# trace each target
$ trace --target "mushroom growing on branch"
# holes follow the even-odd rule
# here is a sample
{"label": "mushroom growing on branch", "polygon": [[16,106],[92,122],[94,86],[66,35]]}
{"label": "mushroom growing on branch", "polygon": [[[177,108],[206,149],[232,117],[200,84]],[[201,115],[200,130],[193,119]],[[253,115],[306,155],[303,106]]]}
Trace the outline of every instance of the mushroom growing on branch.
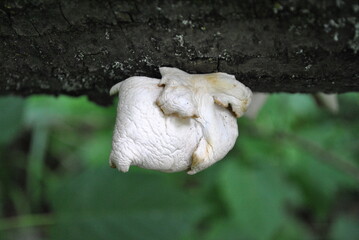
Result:
{"label": "mushroom growing on branch", "polygon": [[176,68],[160,67],[162,79],[157,79],[145,77],[131,77],[113,86],[109,94],[119,93],[119,100],[117,116],[113,139],[112,150],[110,157],[110,165],[124,172],[128,172],[130,165],[167,172],[174,172],[187,170],[189,174],[194,174],[210,166],[224,157],[234,146],[238,133],[236,117],[241,117],[250,103],[252,94],[251,90],[235,79],[233,75],[223,73],[201,74],[189,74]]}

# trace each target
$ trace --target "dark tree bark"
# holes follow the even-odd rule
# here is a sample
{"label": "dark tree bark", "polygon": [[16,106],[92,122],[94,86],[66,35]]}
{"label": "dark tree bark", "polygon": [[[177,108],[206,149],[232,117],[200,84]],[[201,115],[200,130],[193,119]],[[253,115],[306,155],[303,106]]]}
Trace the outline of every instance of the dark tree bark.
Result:
{"label": "dark tree bark", "polygon": [[100,104],[107,104],[112,101],[107,92],[113,84],[134,75],[142,75],[159,78],[158,66],[174,66],[192,73],[202,73],[219,71],[235,74],[238,80],[250,87],[253,91],[272,92],[336,92],[359,91],[359,2],[351,0],[339,0],[323,1],[309,0],[257,1],[253,0],[241,1],[214,0],[210,1],[142,1],[50,0],[9,0],[0,2],[0,94],[11,94],[26,95],[40,93],[51,94],[86,95],[92,100]]}

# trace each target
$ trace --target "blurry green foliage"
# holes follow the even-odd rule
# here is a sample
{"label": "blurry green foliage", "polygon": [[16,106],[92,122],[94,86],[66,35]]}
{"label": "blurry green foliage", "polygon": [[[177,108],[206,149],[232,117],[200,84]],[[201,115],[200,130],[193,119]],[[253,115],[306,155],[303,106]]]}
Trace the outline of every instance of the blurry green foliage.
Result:
{"label": "blurry green foliage", "polygon": [[[297,201],[298,196],[293,192],[294,188],[289,185],[276,169],[266,164],[258,168],[251,168],[231,161],[225,165],[220,174],[220,182],[222,193],[224,200],[228,205],[228,209],[230,216],[236,224],[238,233],[241,233],[249,239],[258,239],[260,240],[271,239],[281,228],[285,227],[285,220],[287,219],[285,206],[293,201]],[[257,230],[260,225],[260,231]]]}
{"label": "blurry green foliage", "polygon": [[354,216],[346,215],[340,215],[335,221],[331,230],[330,236],[332,240],[355,239],[359,239],[359,218],[357,214],[354,218]]}
{"label": "blurry green foliage", "polygon": [[278,94],[271,96],[255,121],[244,118],[239,119],[240,135],[235,147],[227,157],[210,168],[194,176],[189,176],[184,173],[166,174],[132,167],[126,175],[107,167],[116,112],[115,104],[107,108],[97,106],[84,98],[54,97],[37,96],[26,99],[11,97],[0,97],[0,239],[21,239],[25,236],[35,239],[151,239],[260,240],[359,239],[359,181],[356,175],[359,164],[359,94],[345,94],[339,96],[341,111],[339,115],[332,115],[317,107],[308,95]]}
{"label": "blurry green foliage", "polygon": [[60,188],[55,190],[50,194],[57,220],[57,224],[53,230],[51,239],[114,239],[118,238],[125,239],[152,239],[157,240],[164,239],[178,239],[194,230],[197,222],[206,212],[206,205],[199,197],[183,192],[180,187],[172,183],[163,174],[135,173],[130,173],[126,175],[120,175],[114,171],[109,172],[108,168],[100,168],[95,170],[91,170],[60,184]]}
{"label": "blurry green foliage", "polygon": [[0,99],[0,146],[6,143],[11,141],[21,129],[23,124],[22,122],[23,118],[24,100],[20,98],[12,97],[4,97]]}

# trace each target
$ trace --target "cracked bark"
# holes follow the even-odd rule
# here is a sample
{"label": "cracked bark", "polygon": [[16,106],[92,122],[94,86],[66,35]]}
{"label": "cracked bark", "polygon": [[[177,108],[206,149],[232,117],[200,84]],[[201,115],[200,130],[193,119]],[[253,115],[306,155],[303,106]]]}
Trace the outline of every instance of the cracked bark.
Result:
{"label": "cracked bark", "polygon": [[60,0],[58,3],[58,4],[61,15],[66,22],[67,22],[70,27],[71,25],[71,24],[67,18],[65,16],[62,9],[61,2]]}
{"label": "cracked bark", "polygon": [[357,1],[301,1],[297,0],[275,1],[242,1],[214,0],[209,2],[201,1],[144,1],[48,0],[9,0],[0,2],[0,94],[28,95],[33,94],[66,94],[74,96],[85,95],[99,104],[108,104],[112,101],[108,94],[109,88],[115,83],[135,75],[142,75],[159,78],[158,66],[172,66],[180,68],[191,73],[203,73],[221,71],[236,75],[236,78],[255,91],[268,92],[336,92],[359,91],[359,6]]}

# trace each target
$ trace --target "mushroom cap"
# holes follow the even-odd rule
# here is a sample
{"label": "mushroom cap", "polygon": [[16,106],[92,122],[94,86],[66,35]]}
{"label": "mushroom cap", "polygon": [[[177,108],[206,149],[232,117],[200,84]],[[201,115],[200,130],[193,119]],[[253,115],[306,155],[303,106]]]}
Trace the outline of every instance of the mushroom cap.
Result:
{"label": "mushroom cap", "polygon": [[173,172],[187,170],[189,174],[194,174],[208,167],[223,158],[234,146],[238,133],[236,117],[242,116],[250,102],[252,94],[250,90],[241,83],[236,80],[234,76],[225,73],[203,74],[189,74],[176,68],[162,67],[160,71],[163,79],[158,79],[143,77],[132,77],[112,87],[110,91],[111,94],[119,93],[119,100],[117,116],[110,159],[110,164],[125,173],[131,165],[167,172]]}
{"label": "mushroom cap", "polygon": [[130,166],[133,165],[144,168],[157,170],[165,172],[173,172],[186,170],[191,164],[192,158],[192,154],[195,150],[201,136],[201,128],[195,120],[190,118],[184,119],[173,116],[165,116],[159,107],[155,103],[162,90],[158,85],[160,80],[158,79],[143,77],[131,77],[122,82],[117,86],[119,93],[119,100],[116,123],[113,137],[112,152],[110,158],[111,165],[115,165],[120,171],[127,172]]}
{"label": "mushroom cap", "polygon": [[185,106],[188,110],[184,116],[193,115],[197,115],[198,110],[198,106],[196,106],[195,99],[198,95],[208,94],[212,96],[215,103],[230,110],[237,117],[241,117],[247,109],[251,101],[252,93],[250,89],[240,82],[236,80],[234,75],[220,72],[208,74],[189,74],[177,68],[165,67],[160,67],[160,71],[162,78],[159,85],[166,87],[165,88],[158,100],[158,102],[164,112],[172,114],[172,113],[177,112],[182,113],[183,104],[179,105],[178,98],[181,102],[190,101],[190,103]]}

